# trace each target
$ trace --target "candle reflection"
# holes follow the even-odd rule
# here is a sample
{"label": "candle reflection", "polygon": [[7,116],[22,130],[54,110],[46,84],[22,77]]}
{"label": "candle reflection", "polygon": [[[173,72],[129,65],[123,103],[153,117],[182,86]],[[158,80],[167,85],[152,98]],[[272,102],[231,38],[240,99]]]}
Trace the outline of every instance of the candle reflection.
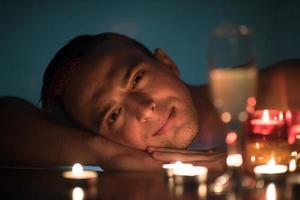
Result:
{"label": "candle reflection", "polygon": [[297,168],[296,163],[296,159],[291,159],[289,165],[289,170],[290,172],[294,172],[296,169]]}
{"label": "candle reflection", "polygon": [[75,187],[72,192],[72,200],[83,200],[84,198],[84,190],[80,187]]}
{"label": "candle reflection", "polygon": [[198,196],[200,200],[202,200],[206,199],[207,191],[207,185],[205,184],[200,184],[198,187]]}
{"label": "candle reflection", "polygon": [[266,200],[275,200],[277,199],[277,195],[276,188],[274,183],[270,183],[270,185],[269,183],[266,189]]}
{"label": "candle reflection", "polygon": [[175,185],[175,193],[176,197],[181,197],[183,194],[184,193],[184,189],[183,185],[179,184],[180,185]]}
{"label": "candle reflection", "polygon": [[286,121],[287,120],[283,112],[278,110],[257,110],[252,114],[248,124],[247,123],[249,134],[248,132],[245,148],[245,162],[251,172],[254,166],[261,165],[265,165],[272,157],[277,159],[275,161],[281,164],[288,165],[290,161],[291,144],[289,146],[288,139]]}

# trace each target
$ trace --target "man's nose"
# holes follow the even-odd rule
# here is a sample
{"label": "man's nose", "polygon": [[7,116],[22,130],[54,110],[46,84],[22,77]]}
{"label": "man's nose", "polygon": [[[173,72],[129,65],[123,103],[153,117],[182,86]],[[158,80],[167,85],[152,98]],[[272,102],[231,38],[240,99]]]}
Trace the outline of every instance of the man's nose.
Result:
{"label": "man's nose", "polygon": [[142,94],[133,94],[135,95],[131,95],[128,105],[133,113],[137,118],[140,122],[144,122],[150,119],[152,116],[156,108],[156,104],[154,100],[146,95]]}

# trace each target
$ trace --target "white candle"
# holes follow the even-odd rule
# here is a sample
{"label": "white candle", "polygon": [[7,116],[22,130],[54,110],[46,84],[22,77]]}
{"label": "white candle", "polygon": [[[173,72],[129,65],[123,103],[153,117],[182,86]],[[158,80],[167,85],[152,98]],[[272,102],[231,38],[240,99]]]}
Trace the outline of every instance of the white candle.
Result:
{"label": "white candle", "polygon": [[82,165],[81,165],[78,163],[77,163],[73,165],[72,170],[73,171],[67,171],[63,172],[63,177],[67,179],[94,179],[98,177],[98,174],[94,171],[84,171]]}
{"label": "white candle", "polygon": [[269,111],[267,110],[263,110],[263,114],[261,119],[252,119],[251,122],[252,125],[278,125],[280,121],[278,120],[276,120],[270,119],[269,115]]}
{"label": "white candle", "polygon": [[254,173],[258,175],[269,174],[269,175],[274,174],[281,174],[287,172],[287,167],[286,165],[282,165],[276,164],[274,159],[272,157],[267,164],[263,165],[259,165],[254,168]]}
{"label": "white candle", "polygon": [[183,177],[189,177],[194,178],[195,181],[200,182],[205,182],[207,178],[207,174],[208,170],[206,167],[200,166],[193,166],[192,164],[188,164],[177,161],[176,163],[170,164],[165,164],[164,163],[163,168],[167,170],[167,173],[169,177],[175,176],[175,182],[180,183],[184,182],[183,181]]}
{"label": "white candle", "polygon": [[228,155],[226,159],[226,162],[227,166],[232,167],[240,167],[243,163],[242,155],[240,154],[230,154],[232,155]]}
{"label": "white candle", "polygon": [[207,177],[206,176],[208,169],[206,167],[200,166],[196,166],[190,165],[192,166],[183,166],[179,168],[174,169],[174,175],[189,176],[199,176],[199,175],[203,176]]}
{"label": "white candle", "polygon": [[174,175],[174,171],[175,169],[187,167],[192,166],[192,164],[189,164],[183,163],[179,161],[177,161],[177,162],[169,164],[163,164],[163,166],[162,167],[167,170],[167,175],[170,177]]}

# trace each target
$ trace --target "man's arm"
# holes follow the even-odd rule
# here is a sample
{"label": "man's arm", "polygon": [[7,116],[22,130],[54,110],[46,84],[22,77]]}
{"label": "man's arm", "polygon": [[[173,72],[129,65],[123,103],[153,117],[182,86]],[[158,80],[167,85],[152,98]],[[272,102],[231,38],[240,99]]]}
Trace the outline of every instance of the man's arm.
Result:
{"label": "man's arm", "polygon": [[105,169],[120,170],[156,170],[160,168],[160,162],[155,161],[146,153],[113,143],[100,136],[93,135],[88,132],[60,124],[49,119],[43,112],[24,100],[11,97],[0,98],[0,129],[1,133],[0,148],[0,165],[44,166],[48,166],[72,164],[76,162],[80,162],[84,164],[97,164]]}

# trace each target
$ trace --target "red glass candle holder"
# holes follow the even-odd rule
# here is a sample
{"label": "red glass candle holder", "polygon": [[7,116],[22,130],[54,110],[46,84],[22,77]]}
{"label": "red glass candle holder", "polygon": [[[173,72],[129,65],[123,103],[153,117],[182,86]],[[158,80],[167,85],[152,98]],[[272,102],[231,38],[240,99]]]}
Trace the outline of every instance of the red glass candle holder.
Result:
{"label": "red glass candle holder", "polygon": [[256,110],[249,118],[247,124],[248,133],[246,138],[245,153],[246,162],[249,168],[253,167],[257,165],[266,164],[269,160],[273,158],[276,163],[288,165],[289,161],[290,161],[291,147],[288,142],[288,138],[287,125],[285,116],[284,112],[276,110]]}
{"label": "red glass candle holder", "polygon": [[284,114],[282,111],[274,110],[259,110],[254,112],[252,116],[250,117],[248,127],[249,125],[249,137],[252,138],[262,138],[266,139],[271,138],[275,139],[278,138],[282,138],[286,139],[287,136],[286,131],[285,121]]}

